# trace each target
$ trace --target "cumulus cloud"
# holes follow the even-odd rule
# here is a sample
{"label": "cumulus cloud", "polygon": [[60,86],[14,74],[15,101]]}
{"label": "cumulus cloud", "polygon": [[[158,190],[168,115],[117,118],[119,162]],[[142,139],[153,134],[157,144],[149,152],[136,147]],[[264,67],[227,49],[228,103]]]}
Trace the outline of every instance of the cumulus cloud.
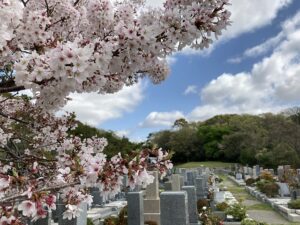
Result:
{"label": "cumulus cloud", "polygon": [[129,130],[120,130],[113,132],[118,136],[122,138],[123,137],[128,137],[130,135],[131,131]]}
{"label": "cumulus cloud", "polygon": [[252,113],[256,114],[270,111],[277,112],[294,104],[299,103],[300,89],[300,35],[300,12],[284,23],[282,32],[279,33],[283,36],[276,47],[273,50],[270,56],[266,57],[261,61],[255,64],[250,72],[243,72],[236,74],[223,74],[216,79],[211,81],[201,92],[202,105],[195,108],[188,116],[192,120],[202,120],[217,114],[224,113]]}
{"label": "cumulus cloud", "polygon": [[119,93],[111,94],[101,95],[97,93],[90,93],[70,94],[72,99],[64,108],[65,111],[75,112],[79,120],[94,126],[97,126],[108,120],[122,117],[126,113],[130,112],[142,101],[143,97],[143,90],[144,86],[141,82],[133,86],[123,88]]}
{"label": "cumulus cloud", "polygon": [[169,127],[173,125],[175,120],[182,118],[184,118],[184,116],[182,112],[178,111],[173,111],[171,112],[151,112],[142,123],[139,124],[139,126],[144,128],[157,127]]}
{"label": "cumulus cloud", "polygon": [[239,36],[240,35],[245,33],[252,32],[257,29],[261,28],[271,23],[276,17],[279,11],[290,4],[293,0],[232,0],[230,2],[231,4],[228,8],[231,13],[232,13],[231,17],[232,25],[227,28],[223,33],[219,40],[208,49],[204,51],[199,51],[188,48],[184,49],[183,54],[200,54],[207,55],[212,52],[217,44]]}
{"label": "cumulus cloud", "polygon": [[195,85],[190,85],[185,89],[184,94],[184,95],[195,94],[197,93],[197,86]]}
{"label": "cumulus cloud", "polygon": [[266,54],[271,51],[278,46],[281,42],[285,40],[287,35],[297,29],[299,25],[298,18],[296,15],[293,19],[285,21],[281,26],[282,27],[282,31],[277,35],[256,46],[246,49],[244,53],[241,56],[234,58],[229,59],[228,62],[233,63],[239,63],[243,60],[247,58],[260,56]]}

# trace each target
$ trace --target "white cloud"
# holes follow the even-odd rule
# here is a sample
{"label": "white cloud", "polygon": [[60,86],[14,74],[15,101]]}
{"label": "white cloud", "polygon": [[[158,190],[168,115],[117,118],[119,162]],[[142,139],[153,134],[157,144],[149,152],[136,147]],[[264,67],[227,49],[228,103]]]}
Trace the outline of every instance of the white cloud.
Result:
{"label": "white cloud", "polygon": [[168,64],[171,65],[175,64],[177,62],[177,58],[174,56],[167,56],[166,59]]}
{"label": "white cloud", "polygon": [[192,94],[196,94],[197,92],[197,86],[195,85],[189,85],[184,92],[184,95]]}
{"label": "white cloud", "polygon": [[202,120],[217,114],[228,113],[252,113],[256,114],[266,112],[277,112],[285,108],[293,105],[299,103],[300,89],[300,24],[300,12],[291,19],[284,23],[282,32],[279,33],[283,36],[277,46],[273,51],[270,56],[266,57],[261,61],[255,64],[250,72],[243,72],[236,74],[223,74],[216,79],[210,82],[201,92],[202,105],[195,108],[187,117],[192,120]]}
{"label": "white cloud", "polygon": [[172,126],[177,119],[184,118],[184,116],[182,112],[178,111],[175,111],[171,112],[151,112],[142,123],[139,124],[139,126],[144,128],[155,127],[160,127],[164,126],[168,127]]}
{"label": "white cloud", "polygon": [[241,56],[234,58],[229,59],[228,62],[233,63],[239,63],[243,60],[250,57],[256,57],[267,53],[277,47],[282,41],[286,39],[287,34],[288,34],[293,31],[299,27],[299,20],[298,16],[296,16],[290,20],[285,21],[281,26],[282,27],[282,31],[277,35],[276,36],[271,38],[260,44],[251,48],[246,49],[242,56]]}
{"label": "white cloud", "polygon": [[102,95],[95,93],[87,93],[73,94],[70,96],[72,99],[64,108],[65,111],[75,112],[79,120],[94,126],[97,126],[104,122],[108,120],[122,117],[126,112],[130,112],[142,101],[143,97],[143,87],[144,89],[142,82],[130,87],[124,87],[119,93]]}
{"label": "white cloud", "polygon": [[239,36],[245,33],[252,32],[269,24],[275,19],[279,11],[284,7],[288,6],[293,0],[230,0],[231,5],[227,9],[232,13],[231,17],[232,25],[227,28],[223,33],[218,41],[215,42],[210,48],[203,51],[199,51],[188,48],[184,49],[182,53],[185,54],[196,54],[209,55],[213,50],[217,44]]}
{"label": "white cloud", "polygon": [[121,138],[125,136],[126,137],[128,137],[130,134],[131,133],[130,130],[119,130],[114,132],[117,136],[121,137]]}

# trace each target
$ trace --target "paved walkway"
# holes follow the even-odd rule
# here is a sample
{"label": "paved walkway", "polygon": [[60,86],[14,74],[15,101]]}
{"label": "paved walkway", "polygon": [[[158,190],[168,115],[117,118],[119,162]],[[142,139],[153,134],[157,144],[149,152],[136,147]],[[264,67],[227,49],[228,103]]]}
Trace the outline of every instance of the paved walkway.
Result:
{"label": "paved walkway", "polygon": [[247,207],[247,212],[250,218],[254,219],[260,222],[265,222],[269,224],[278,225],[291,225],[289,224],[295,225],[299,225],[299,223],[292,223],[288,221],[278,213],[273,210],[270,206],[257,200],[249,194],[244,190],[244,187],[240,187],[238,186],[228,179],[224,179],[223,184],[223,185],[227,187],[229,191],[231,191],[235,198],[239,201],[241,201],[244,206]]}

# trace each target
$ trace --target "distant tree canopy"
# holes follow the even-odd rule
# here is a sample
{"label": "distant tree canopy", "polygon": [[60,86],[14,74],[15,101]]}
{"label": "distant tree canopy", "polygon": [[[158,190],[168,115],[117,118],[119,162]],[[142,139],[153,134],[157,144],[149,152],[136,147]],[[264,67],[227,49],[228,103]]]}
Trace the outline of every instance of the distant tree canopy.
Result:
{"label": "distant tree canopy", "polygon": [[300,166],[300,108],[295,107],[287,110],[279,114],[274,114],[268,113],[260,115],[219,115],[202,122],[190,123],[183,119],[175,121],[172,130],[165,130],[153,133],[148,137],[147,144],[152,145],[159,146],[174,152],[173,159],[173,163],[181,163],[189,161],[212,160],[217,160],[235,162],[252,165],[258,163],[267,167],[275,167],[281,164],[290,164],[294,166]]}
{"label": "distant tree canopy", "polygon": [[93,136],[101,137],[105,137],[106,138],[108,142],[108,146],[104,149],[104,153],[109,157],[111,157],[119,153],[119,152],[123,154],[127,154],[140,148],[142,144],[130,142],[128,138],[123,136],[124,137],[120,137],[116,135],[113,131],[108,131],[89,126],[89,125],[78,122],[78,125],[74,131],[73,129],[70,133],[77,136],[81,137],[82,139],[94,137]]}

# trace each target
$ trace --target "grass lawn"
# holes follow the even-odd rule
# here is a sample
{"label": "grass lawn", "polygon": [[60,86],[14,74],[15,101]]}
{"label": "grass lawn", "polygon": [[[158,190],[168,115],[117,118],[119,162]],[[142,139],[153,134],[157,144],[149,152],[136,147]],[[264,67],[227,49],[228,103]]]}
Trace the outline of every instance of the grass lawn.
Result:
{"label": "grass lawn", "polygon": [[247,210],[265,210],[269,211],[273,210],[271,206],[268,205],[263,203],[258,203],[260,204],[250,205],[252,206],[247,206]]}
{"label": "grass lawn", "polygon": [[203,166],[211,168],[229,167],[233,164],[231,163],[222,162],[214,161],[205,161],[203,162],[190,162],[182,164],[176,165],[177,168],[193,168]]}

